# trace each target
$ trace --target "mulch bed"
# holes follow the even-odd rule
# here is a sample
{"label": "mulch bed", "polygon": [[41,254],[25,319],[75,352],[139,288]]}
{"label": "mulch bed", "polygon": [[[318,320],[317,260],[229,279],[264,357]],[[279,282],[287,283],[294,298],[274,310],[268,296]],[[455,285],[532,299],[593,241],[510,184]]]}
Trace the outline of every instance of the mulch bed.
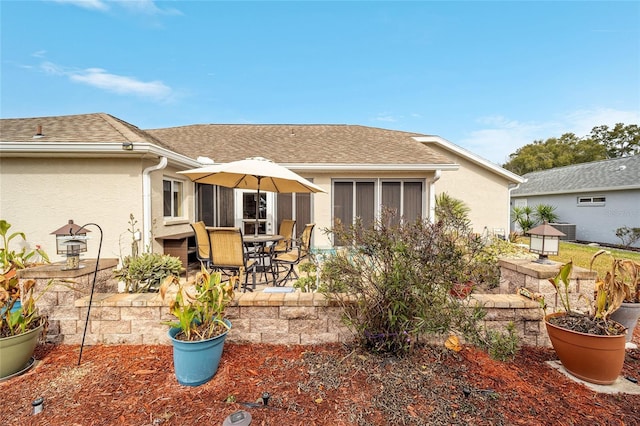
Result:
{"label": "mulch bed", "polygon": [[[245,345],[226,343],[219,371],[211,382],[198,387],[183,387],[178,384],[173,373],[171,346],[93,346],[84,348],[81,365],[77,367],[79,346],[41,344],[35,353],[39,363],[27,373],[0,383],[4,404],[0,414],[0,425],[179,425],[195,424],[220,425],[227,416],[239,410],[246,410],[253,417],[252,425],[550,425],[640,425],[640,395],[616,394],[599,394],[565,377],[544,362],[556,359],[553,349],[524,347],[513,362],[493,361],[484,353],[468,346],[456,353],[441,347],[425,347],[407,359],[376,356],[342,345],[303,346]],[[623,375],[640,378],[640,350],[627,350]],[[34,416],[31,404],[38,397],[44,398],[43,412]],[[267,407],[257,403],[265,391],[271,394]],[[633,342],[640,342],[640,327],[636,328]]]}

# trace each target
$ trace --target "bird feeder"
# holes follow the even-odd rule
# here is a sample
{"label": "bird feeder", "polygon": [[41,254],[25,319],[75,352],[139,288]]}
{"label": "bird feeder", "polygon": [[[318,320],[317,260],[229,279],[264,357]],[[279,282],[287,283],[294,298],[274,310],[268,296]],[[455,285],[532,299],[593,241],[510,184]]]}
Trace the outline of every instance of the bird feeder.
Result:
{"label": "bird feeder", "polygon": [[66,262],[62,269],[63,270],[76,270],[81,268],[80,263],[80,253],[83,253],[87,251],[87,237],[86,233],[91,232],[75,224],[73,220],[69,220],[68,223],[50,234],[56,235],[56,250],[57,254],[66,256]]}

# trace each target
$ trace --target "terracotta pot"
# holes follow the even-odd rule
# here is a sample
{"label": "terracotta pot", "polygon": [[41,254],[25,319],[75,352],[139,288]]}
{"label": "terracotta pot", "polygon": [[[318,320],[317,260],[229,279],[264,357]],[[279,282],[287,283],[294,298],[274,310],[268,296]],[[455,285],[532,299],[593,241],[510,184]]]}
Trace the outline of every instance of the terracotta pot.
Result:
{"label": "terracotta pot", "polygon": [[621,324],[627,328],[626,342],[631,342],[634,332],[636,326],[640,317],[640,303],[633,303],[623,302],[621,306],[617,310],[611,314],[610,318],[615,321]]}
{"label": "terracotta pot", "polygon": [[574,376],[585,381],[602,385],[608,385],[614,383],[622,371],[625,355],[625,334],[614,336],[604,336],[581,333],[559,327],[548,322],[549,318],[567,315],[561,312],[547,315],[545,319],[546,329],[556,354],[567,371]]}
{"label": "terracotta pot", "polygon": [[450,291],[450,294],[455,297],[460,299],[464,299],[469,296],[473,289],[476,284],[472,281],[468,281],[464,283],[454,283]]}

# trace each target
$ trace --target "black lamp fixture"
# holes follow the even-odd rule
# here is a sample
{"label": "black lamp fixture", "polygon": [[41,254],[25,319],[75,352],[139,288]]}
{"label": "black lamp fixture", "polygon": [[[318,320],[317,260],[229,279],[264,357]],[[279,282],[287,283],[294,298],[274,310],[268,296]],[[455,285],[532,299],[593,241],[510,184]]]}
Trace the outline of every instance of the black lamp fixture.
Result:
{"label": "black lamp fixture", "polygon": [[56,248],[57,254],[66,256],[66,262],[62,269],[63,270],[76,270],[81,268],[80,263],[80,253],[83,253],[87,251],[87,237],[86,233],[91,232],[74,223],[73,220],[69,220],[68,223],[52,233],[56,236]]}
{"label": "black lamp fixture", "polygon": [[530,237],[530,252],[538,254],[539,258],[534,262],[544,264],[554,264],[548,259],[548,255],[557,255],[559,251],[559,238],[566,235],[549,224],[545,221],[543,224],[529,230],[528,233]]}

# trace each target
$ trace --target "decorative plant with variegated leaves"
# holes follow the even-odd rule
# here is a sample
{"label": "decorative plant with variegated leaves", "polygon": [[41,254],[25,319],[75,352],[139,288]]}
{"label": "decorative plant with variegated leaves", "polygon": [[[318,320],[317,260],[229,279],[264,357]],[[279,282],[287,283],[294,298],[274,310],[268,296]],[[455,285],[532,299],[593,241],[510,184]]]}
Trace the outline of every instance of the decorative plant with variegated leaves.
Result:
{"label": "decorative plant with variegated leaves", "polygon": [[[210,273],[203,267],[196,275],[195,280],[183,282],[176,276],[167,277],[163,282],[160,288],[160,293],[163,300],[172,297],[169,304],[170,313],[176,317],[177,321],[169,321],[163,323],[172,327],[180,328],[181,332],[175,336],[178,340],[193,341],[208,339],[224,333],[229,328],[224,321],[227,306],[234,300],[234,288],[239,278],[233,275],[227,282],[222,282],[221,273],[217,272]],[[177,285],[177,292],[172,296],[168,291],[172,285]]]}

